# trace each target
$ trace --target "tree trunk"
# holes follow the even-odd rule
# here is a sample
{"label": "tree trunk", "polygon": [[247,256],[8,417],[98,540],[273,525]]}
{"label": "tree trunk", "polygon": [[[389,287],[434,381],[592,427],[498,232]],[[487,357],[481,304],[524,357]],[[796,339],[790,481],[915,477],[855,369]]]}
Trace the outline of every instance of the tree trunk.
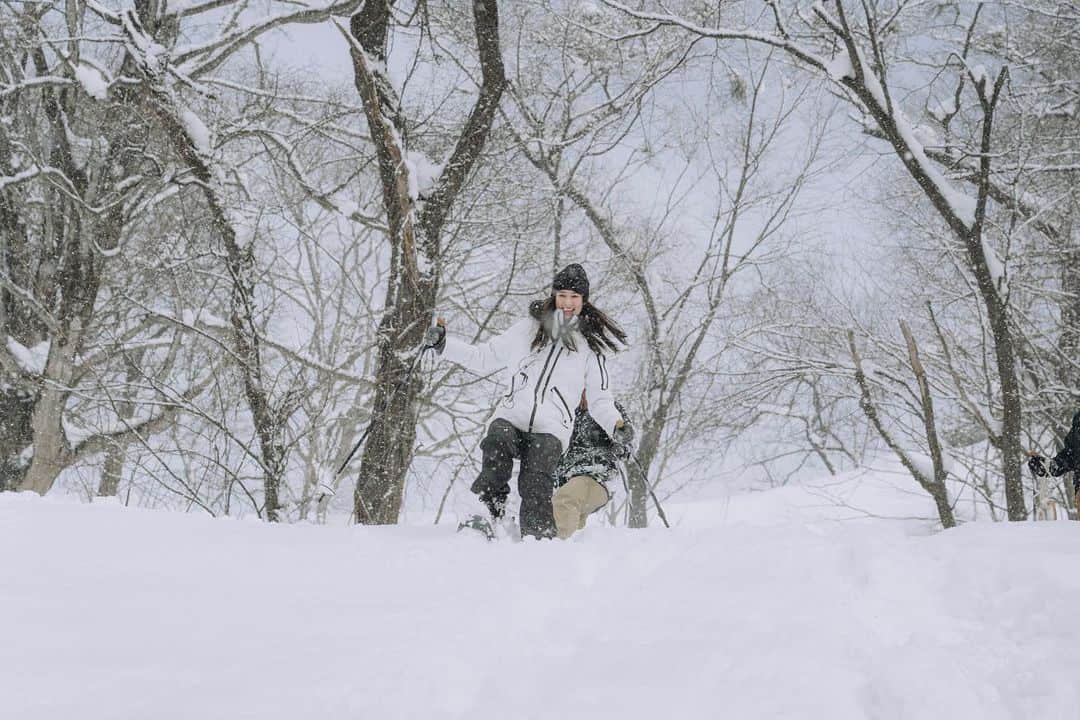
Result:
{"label": "tree trunk", "polygon": [[[4,187],[0,189],[0,265],[9,281],[0,287],[0,343],[0,354],[7,354],[6,344],[8,336],[27,347],[32,347],[47,336],[47,330],[32,309],[13,292],[10,286],[29,288],[33,286],[34,271],[30,266],[32,256],[26,227],[19,213],[22,204],[12,188]],[[0,491],[20,489],[29,464],[23,453],[33,444],[32,415],[37,393],[37,386],[28,381],[17,368],[0,367],[0,423]],[[7,176],[15,174],[11,159],[11,145],[4,127],[0,124],[0,174]]]}
{"label": "tree trunk", "polygon": [[[30,415],[30,427],[33,439],[33,453],[20,487],[43,495],[51,489],[58,475],[73,458],[63,427],[63,415],[71,390],[76,356],[84,339],[84,332],[92,317],[100,285],[101,258],[91,237],[99,232],[99,225],[91,218],[84,219],[79,205],[53,190],[49,194],[53,213],[48,247],[42,251],[50,254],[53,271],[35,291],[41,305],[49,309],[54,323],[47,337],[50,341],[48,355],[42,375],[35,380],[39,386]],[[88,185],[85,175],[74,166],[65,131],[68,120],[63,100],[49,99],[46,103],[46,113],[53,125],[52,136],[57,140],[53,159],[65,172],[83,198],[91,198],[94,192]],[[100,239],[102,247],[110,247],[110,239],[102,233]]]}
{"label": "tree trunk", "polygon": [[355,84],[362,101],[376,151],[390,238],[392,262],[378,344],[379,350],[370,431],[361,459],[359,475],[353,498],[356,521],[367,524],[392,524],[398,521],[416,436],[416,402],[422,383],[417,375],[410,376],[423,334],[431,321],[441,273],[441,232],[447,216],[485,146],[506,81],[499,46],[497,0],[474,0],[472,9],[483,80],[479,95],[450,156],[433,188],[422,196],[410,192],[407,125],[395,89],[383,69],[390,17],[388,0],[367,0],[351,20],[347,38],[351,44]]}
{"label": "tree trunk", "polygon": [[[126,441],[118,440],[109,444],[105,452],[105,459],[97,495],[103,497],[111,497],[117,494],[125,463],[125,452],[127,445]],[[144,356],[140,350],[133,359],[128,359],[126,376],[128,385],[123,389],[123,397],[117,404],[118,417],[126,424],[134,416],[135,408],[133,384],[139,379],[138,365]]]}
{"label": "tree trunk", "polygon": [[642,429],[642,436],[636,455],[637,462],[630,462],[627,469],[629,514],[628,523],[629,528],[639,529],[648,527],[648,509],[649,491],[648,474],[659,450],[660,438],[664,423],[655,421],[656,415],[647,419]]}
{"label": "tree trunk", "polygon": [[1064,360],[1060,365],[1060,382],[1063,387],[1075,390],[1080,387],[1080,370],[1077,366],[1080,362],[1080,244],[1080,240],[1071,239],[1071,232],[1066,235],[1067,240],[1061,252],[1060,274],[1062,290],[1061,311],[1061,331],[1058,346]]}
{"label": "tree trunk", "polygon": [[43,375],[50,380],[43,386],[34,406],[31,419],[34,441],[34,453],[21,488],[44,495],[50,490],[57,477],[67,463],[71,452],[62,422],[64,408],[70,393],[68,389],[73,372],[74,349],[60,342],[53,342]]}
{"label": "tree trunk", "polygon": [[1021,438],[1022,409],[1014,346],[1007,310],[999,294],[993,286],[980,243],[977,250],[969,242],[969,251],[979,290],[988,314],[992,334],[999,381],[1001,385],[1002,419],[1001,446],[1007,513],[1010,521],[1024,521],[1027,516],[1022,480],[1022,459],[1024,455]]}
{"label": "tree trunk", "polygon": [[933,498],[943,528],[955,527],[955,520],[945,484],[946,473],[932,412],[932,403],[929,392],[929,387],[910,331],[902,320],[901,326],[908,344],[909,356],[920,387],[921,402],[923,407],[922,419],[927,433],[933,467],[933,476],[929,477],[922,471],[886,428],[873,400],[870,385],[864,370],[862,360],[856,346],[854,331],[848,330],[847,335],[849,349],[854,365],[855,380],[860,392],[859,403],[861,409],[887,447],[892,451],[916,482]]}
{"label": "tree trunk", "polygon": [[417,297],[408,302],[399,297],[399,313],[391,317],[382,330],[376,380],[377,386],[373,406],[378,409],[373,415],[371,430],[363,452],[359,477],[354,494],[354,502],[358,520],[366,524],[395,524],[398,519],[404,494],[405,478],[413,456],[416,434],[416,403],[423,381],[415,372],[409,377],[409,371],[418,350],[423,332],[430,322],[432,301],[423,302]]}
{"label": "tree trunk", "polygon": [[933,468],[933,478],[927,478],[928,482],[923,485],[934,500],[942,526],[947,529],[955,526],[955,518],[948,497],[946,482],[948,473],[944,461],[944,455],[937,429],[933,400],[926,372],[919,356],[917,345],[913,334],[907,322],[901,320],[899,324],[907,346],[909,361],[920,391],[920,400],[922,407],[922,419]]}
{"label": "tree trunk", "polygon": [[14,386],[0,394],[0,492],[19,490],[23,482],[29,465],[22,456],[25,450],[33,444],[33,436],[31,419],[35,402],[34,394]]}

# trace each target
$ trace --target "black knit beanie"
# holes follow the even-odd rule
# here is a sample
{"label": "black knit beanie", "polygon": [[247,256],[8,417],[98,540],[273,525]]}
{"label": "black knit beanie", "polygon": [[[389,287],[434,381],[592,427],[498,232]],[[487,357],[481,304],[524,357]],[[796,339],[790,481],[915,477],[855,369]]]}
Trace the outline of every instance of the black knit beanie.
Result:
{"label": "black knit beanie", "polygon": [[589,292],[589,282],[588,277],[583,267],[580,264],[574,263],[565,267],[555,275],[552,285],[553,292],[557,292],[560,290],[570,290],[582,295],[584,300],[588,300]]}

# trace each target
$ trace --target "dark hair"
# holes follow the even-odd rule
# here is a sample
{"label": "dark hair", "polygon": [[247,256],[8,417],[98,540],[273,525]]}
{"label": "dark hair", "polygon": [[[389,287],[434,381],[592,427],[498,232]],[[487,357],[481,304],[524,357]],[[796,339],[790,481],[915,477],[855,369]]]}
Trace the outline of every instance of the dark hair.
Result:
{"label": "dark hair", "polygon": [[[579,318],[579,329],[591,350],[602,355],[606,349],[616,353],[619,349],[616,340],[624,344],[628,343],[626,333],[610,317],[587,301],[584,300]],[[550,295],[546,299],[533,301],[529,307],[529,314],[541,322],[531,345],[532,350],[536,351],[545,346],[551,338],[543,320],[556,309],[555,295]]]}

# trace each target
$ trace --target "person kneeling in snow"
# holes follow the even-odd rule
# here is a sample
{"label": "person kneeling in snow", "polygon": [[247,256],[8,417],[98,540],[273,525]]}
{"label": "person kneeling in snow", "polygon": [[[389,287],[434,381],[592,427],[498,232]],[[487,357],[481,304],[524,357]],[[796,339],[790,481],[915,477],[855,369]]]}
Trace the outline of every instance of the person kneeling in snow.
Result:
{"label": "person kneeling in snow", "polygon": [[585,527],[588,516],[603,507],[611,497],[607,484],[617,471],[617,462],[627,459],[632,451],[633,430],[622,404],[615,403],[624,422],[622,431],[615,440],[599,426],[589,413],[586,396],[584,392],[575,413],[574,427],[567,452],[560,461],[555,474],[556,491],[552,501],[557,538],[567,539],[575,532]]}
{"label": "person kneeling in snow", "polygon": [[1078,510],[1080,510],[1080,411],[1073,416],[1071,429],[1065,439],[1063,448],[1054,458],[1050,460],[1048,465],[1043,457],[1034,454],[1029,460],[1028,467],[1035,476],[1044,477],[1048,474],[1057,477],[1070,471],[1074,471],[1073,482],[1073,489]]}

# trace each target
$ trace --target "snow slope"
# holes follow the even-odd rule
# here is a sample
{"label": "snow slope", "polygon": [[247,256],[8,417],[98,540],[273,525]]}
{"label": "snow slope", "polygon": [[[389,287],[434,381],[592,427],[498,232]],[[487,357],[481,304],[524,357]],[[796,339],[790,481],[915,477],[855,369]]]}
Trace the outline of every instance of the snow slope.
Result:
{"label": "snow slope", "polygon": [[592,526],[569,542],[487,543],[449,527],[351,527],[277,526],[13,494],[0,494],[0,545],[7,550],[0,568],[0,717],[16,719],[179,718],[825,718],[1063,718],[1080,718],[1080,523],[978,524],[930,535],[921,521],[845,520],[812,488],[785,489],[670,506],[675,529],[626,530]]}

